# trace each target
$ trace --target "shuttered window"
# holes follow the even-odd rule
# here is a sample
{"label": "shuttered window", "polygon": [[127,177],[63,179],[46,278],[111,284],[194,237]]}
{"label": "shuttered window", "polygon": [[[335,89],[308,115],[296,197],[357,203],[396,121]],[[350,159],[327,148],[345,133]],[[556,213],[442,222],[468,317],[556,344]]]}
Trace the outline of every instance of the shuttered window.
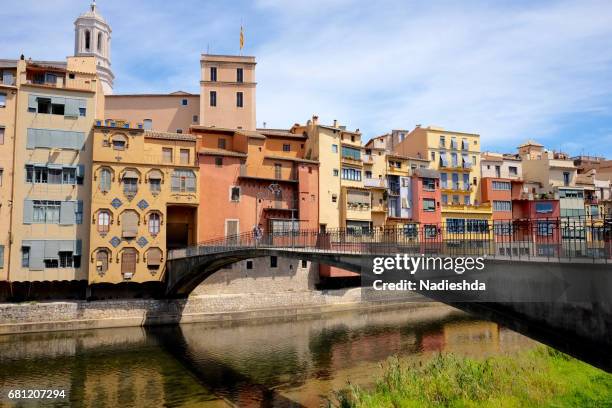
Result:
{"label": "shuttered window", "polygon": [[98,250],[96,254],[96,270],[98,274],[103,275],[105,274],[108,269],[109,254],[108,250],[104,249],[100,250]]}
{"label": "shuttered window", "polygon": [[81,132],[60,130],[27,128],[27,138],[26,149],[44,148],[55,148],[76,150],[80,150],[83,148],[85,140],[85,133]]}
{"label": "shuttered window", "polygon": [[147,265],[150,268],[157,268],[161,265],[162,255],[162,251],[158,248],[152,248],[148,250],[146,255]]}
{"label": "shuttered window", "polygon": [[101,169],[99,175],[99,187],[100,191],[105,192],[109,192],[111,187],[111,179],[112,175],[110,170],[108,169]]}
{"label": "shuttered window", "polygon": [[4,245],[0,245],[0,268],[4,268]]}
{"label": "shuttered window", "polygon": [[129,210],[123,213],[121,217],[122,233],[122,237],[129,239],[137,237],[138,230],[139,216],[135,211]]}
{"label": "shuttered window", "polygon": [[68,268],[79,268],[80,264],[82,245],[81,240],[24,240],[22,243],[22,266],[34,270],[42,270],[46,268],[57,268],[61,267]]}
{"label": "shuttered window", "polygon": [[109,212],[105,210],[103,210],[98,212],[97,221],[97,229],[99,233],[104,234],[108,233],[110,226],[110,222],[111,216]]}
{"label": "shuttered window", "polygon": [[122,252],[121,261],[121,272],[124,276],[124,278],[131,278],[136,271],[137,251],[132,248],[127,248]]}
{"label": "shuttered window", "polygon": [[137,194],[138,188],[138,184],[139,176],[137,172],[133,170],[126,170],[124,174],[122,179],[123,189],[124,194],[129,197],[132,197]]}
{"label": "shuttered window", "polygon": [[347,195],[347,203],[350,205],[362,205],[369,206],[371,201],[369,192],[356,190],[348,190]]}
{"label": "shuttered window", "polygon": [[151,170],[148,175],[148,179],[151,193],[156,194],[158,194],[161,190],[161,184],[163,177],[163,176],[160,170]]}

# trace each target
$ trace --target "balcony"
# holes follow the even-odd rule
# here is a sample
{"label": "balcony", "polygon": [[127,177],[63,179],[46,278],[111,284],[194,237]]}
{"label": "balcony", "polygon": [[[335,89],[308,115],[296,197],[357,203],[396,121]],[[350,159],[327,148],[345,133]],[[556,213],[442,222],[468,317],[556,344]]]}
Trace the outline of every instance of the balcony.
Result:
{"label": "balcony", "polygon": [[294,183],[298,183],[296,172],[294,168],[278,167],[274,167],[261,165],[257,166],[254,165],[240,164],[239,177],[249,179],[256,179],[266,181],[289,182]]}
{"label": "balcony", "polygon": [[365,154],[362,156],[362,160],[364,164],[373,164],[374,162],[373,156],[370,154]]}
{"label": "balcony", "polygon": [[379,212],[386,213],[388,210],[386,205],[384,204],[375,204],[377,205],[373,205],[371,209],[372,212]]}
{"label": "balcony", "polygon": [[392,195],[400,195],[400,184],[396,182],[390,182],[389,185],[389,194]]}
{"label": "balcony", "polygon": [[441,187],[442,192],[452,193],[457,194],[457,193],[462,194],[468,194],[472,192],[472,187],[471,185],[463,186],[462,188],[460,183],[446,183],[448,184],[443,184]]}
{"label": "balcony", "polygon": [[364,178],[363,182],[365,187],[376,188],[387,188],[387,180],[383,178]]}
{"label": "balcony", "polygon": [[352,156],[342,156],[342,162],[351,165],[359,165],[357,166],[363,165],[361,158],[357,158]]}

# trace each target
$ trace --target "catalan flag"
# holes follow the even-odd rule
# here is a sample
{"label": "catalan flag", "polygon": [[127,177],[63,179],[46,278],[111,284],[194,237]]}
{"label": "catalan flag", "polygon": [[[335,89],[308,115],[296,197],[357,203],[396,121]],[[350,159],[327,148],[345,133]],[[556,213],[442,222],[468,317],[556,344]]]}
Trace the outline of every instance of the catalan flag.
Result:
{"label": "catalan flag", "polygon": [[242,50],[244,46],[244,35],[243,28],[241,25],[240,32],[240,50]]}

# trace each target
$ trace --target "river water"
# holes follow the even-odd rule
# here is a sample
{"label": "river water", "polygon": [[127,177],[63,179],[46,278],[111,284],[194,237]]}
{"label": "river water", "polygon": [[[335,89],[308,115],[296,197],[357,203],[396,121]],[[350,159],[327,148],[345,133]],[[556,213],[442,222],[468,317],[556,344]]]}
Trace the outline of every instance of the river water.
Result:
{"label": "river water", "polygon": [[173,327],[107,329],[0,336],[0,406],[16,405],[6,399],[10,389],[52,389],[65,391],[66,398],[18,402],[20,406],[158,407],[221,407],[232,406],[249,407],[322,406],[331,393],[346,385],[348,381],[370,387],[384,360],[395,355],[416,359],[426,359],[441,351],[477,356],[511,353],[534,346],[535,342],[492,323],[476,320],[446,306],[433,304],[427,307],[406,307],[382,311],[353,311],[319,317],[267,322],[246,322],[227,324],[190,324]]}

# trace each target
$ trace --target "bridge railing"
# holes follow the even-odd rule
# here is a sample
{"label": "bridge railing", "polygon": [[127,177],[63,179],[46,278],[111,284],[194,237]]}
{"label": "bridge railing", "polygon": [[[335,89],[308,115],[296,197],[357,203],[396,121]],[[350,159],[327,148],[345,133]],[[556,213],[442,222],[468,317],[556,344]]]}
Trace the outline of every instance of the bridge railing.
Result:
{"label": "bridge railing", "polygon": [[373,228],[363,227],[357,228],[318,230],[294,230],[267,232],[258,237],[250,232],[209,240],[187,248],[170,251],[168,260],[224,252],[239,249],[266,248],[291,249],[296,251],[377,254],[387,254],[406,253],[414,255],[475,256],[523,260],[536,259],[555,260],[581,258],[595,261],[612,262],[612,219],[593,220],[586,217],[564,217],[498,221],[491,224],[485,220],[449,220],[445,223],[420,225],[414,224]]}

